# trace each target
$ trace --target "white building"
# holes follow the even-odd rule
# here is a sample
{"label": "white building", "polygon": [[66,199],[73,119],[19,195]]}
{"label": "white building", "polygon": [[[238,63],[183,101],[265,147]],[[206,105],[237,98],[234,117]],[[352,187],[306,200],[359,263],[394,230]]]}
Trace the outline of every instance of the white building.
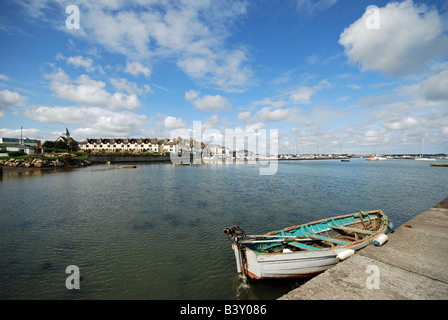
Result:
{"label": "white building", "polygon": [[16,138],[0,138],[0,149],[4,149],[8,151],[22,151],[29,155],[37,153],[39,146],[40,148],[41,141],[39,140],[32,139],[26,138],[22,139]]}
{"label": "white building", "polygon": [[96,139],[89,139],[89,138],[85,141],[79,143],[80,150],[87,151],[106,151],[110,152],[123,151],[146,152],[158,152],[156,153],[177,152],[177,143],[175,140],[171,140],[167,139],[161,140],[155,138],[151,139],[143,138],[135,139],[123,138],[125,139],[120,138],[102,139],[104,138]]}

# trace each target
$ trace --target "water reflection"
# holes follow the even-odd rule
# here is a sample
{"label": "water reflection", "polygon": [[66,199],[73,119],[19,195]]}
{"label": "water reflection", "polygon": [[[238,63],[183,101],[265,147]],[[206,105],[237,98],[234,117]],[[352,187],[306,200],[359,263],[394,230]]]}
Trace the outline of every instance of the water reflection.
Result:
{"label": "water reflection", "polygon": [[[259,234],[332,216],[364,210],[381,209],[388,214],[397,227],[446,197],[448,176],[448,170],[435,170],[428,165],[416,161],[396,160],[373,163],[363,160],[352,160],[348,165],[330,161],[304,162],[279,162],[278,172],[272,176],[259,176],[259,166],[251,164],[237,164],[190,166],[176,166],[169,164],[145,164],[131,170],[118,170],[116,166],[96,165],[85,168],[40,170],[4,173],[0,185],[0,258],[0,299],[276,299],[306,280],[278,280],[243,283],[237,276],[234,256],[230,242],[222,233],[223,228],[239,224],[248,234]],[[71,264],[79,266],[83,279],[80,292],[69,292],[65,287],[65,268]]]}
{"label": "water reflection", "polygon": [[235,292],[235,296],[237,300],[269,300],[275,297],[280,297],[285,294],[305,283],[313,278],[313,277],[290,279],[262,280],[264,281],[248,279],[243,279],[236,275],[233,281],[233,285]]}
{"label": "water reflection", "polygon": [[38,168],[40,169],[34,168],[3,168],[3,173],[4,174],[0,175],[0,180],[3,179],[24,178],[31,177],[41,177],[48,174],[52,174],[61,172],[66,171],[73,170],[73,168]]}

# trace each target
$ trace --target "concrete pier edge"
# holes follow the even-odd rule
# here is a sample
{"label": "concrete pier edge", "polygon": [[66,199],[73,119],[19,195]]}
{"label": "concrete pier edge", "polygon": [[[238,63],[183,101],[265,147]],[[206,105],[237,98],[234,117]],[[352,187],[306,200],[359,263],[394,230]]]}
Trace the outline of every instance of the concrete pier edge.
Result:
{"label": "concrete pier edge", "polygon": [[313,278],[301,286],[282,296],[277,300],[444,300],[448,299],[448,197],[438,204],[422,213],[396,229],[394,233],[388,233],[388,241],[382,247],[375,247],[373,244],[359,251],[356,255]]}

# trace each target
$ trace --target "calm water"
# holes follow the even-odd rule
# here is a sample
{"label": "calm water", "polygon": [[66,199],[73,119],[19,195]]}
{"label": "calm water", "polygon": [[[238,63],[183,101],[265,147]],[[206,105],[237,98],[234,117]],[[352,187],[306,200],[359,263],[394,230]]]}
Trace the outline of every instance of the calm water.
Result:
{"label": "calm water", "polygon": [[[278,172],[271,176],[259,176],[259,164],[204,165],[200,166],[174,166],[170,164],[138,165],[138,169],[119,169],[115,166],[98,165],[85,168],[53,172],[42,171],[25,174],[5,174],[0,184],[0,299],[276,299],[299,283],[279,281],[259,282],[244,288],[238,279],[230,242],[222,233],[223,228],[239,224],[249,234],[258,234],[331,216],[364,210],[381,209],[399,226],[448,196],[448,168],[430,167],[428,163],[409,160],[392,160],[373,162],[353,158],[348,164],[338,161],[286,161],[278,163]],[[82,278],[80,290],[68,290],[65,286],[66,275],[65,270],[68,265],[78,265]]]}

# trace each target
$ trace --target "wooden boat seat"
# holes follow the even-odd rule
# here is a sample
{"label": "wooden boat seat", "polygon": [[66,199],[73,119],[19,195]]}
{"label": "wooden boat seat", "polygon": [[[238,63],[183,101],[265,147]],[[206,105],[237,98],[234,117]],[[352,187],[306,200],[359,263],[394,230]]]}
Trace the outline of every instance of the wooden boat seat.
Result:
{"label": "wooden boat seat", "polygon": [[334,228],[332,229],[340,230],[348,232],[356,233],[367,234],[369,235],[374,234],[374,231],[372,231],[360,229],[348,227],[338,226],[335,225],[330,227]]}
{"label": "wooden boat seat", "polygon": [[317,235],[313,235],[308,237],[310,238],[325,241],[326,241],[341,245],[347,245],[350,243],[348,242],[339,240],[327,237]]}
{"label": "wooden boat seat", "polygon": [[319,249],[302,243],[296,242],[287,242],[287,244],[295,247],[309,251],[319,250]]}

